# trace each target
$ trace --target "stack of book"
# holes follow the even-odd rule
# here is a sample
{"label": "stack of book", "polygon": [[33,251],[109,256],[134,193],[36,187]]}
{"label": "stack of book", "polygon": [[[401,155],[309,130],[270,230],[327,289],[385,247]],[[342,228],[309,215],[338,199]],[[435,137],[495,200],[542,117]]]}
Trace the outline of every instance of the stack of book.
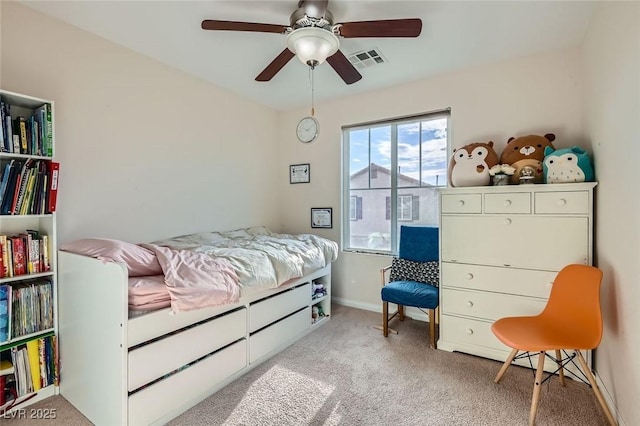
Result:
{"label": "stack of book", "polygon": [[49,214],[56,210],[59,169],[59,163],[47,160],[21,159],[14,158],[4,163],[1,171],[0,184],[0,214],[4,215]]}
{"label": "stack of book", "polygon": [[37,392],[41,389],[58,382],[57,350],[57,339],[54,334],[31,340],[13,347],[9,350],[2,352],[0,362],[0,407],[5,404],[19,397],[32,393]]}
{"label": "stack of book", "polygon": [[47,272],[51,271],[49,239],[47,235],[41,234],[37,231],[33,230],[28,230],[23,233],[15,235],[0,235],[0,278],[4,278],[18,276],[26,274],[33,274]]}
{"label": "stack of book", "polygon": [[2,128],[0,134],[0,152],[4,152],[20,154],[25,154],[51,157],[53,148],[52,139],[52,108],[50,104],[46,103],[34,110],[30,116],[26,117],[22,115],[18,115],[12,116],[12,105],[0,98],[0,123]]}

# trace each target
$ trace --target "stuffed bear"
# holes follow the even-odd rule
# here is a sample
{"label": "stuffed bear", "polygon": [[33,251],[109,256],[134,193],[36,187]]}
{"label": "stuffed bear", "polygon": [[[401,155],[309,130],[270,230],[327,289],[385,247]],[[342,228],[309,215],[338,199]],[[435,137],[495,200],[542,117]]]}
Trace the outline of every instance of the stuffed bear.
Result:
{"label": "stuffed bear", "polygon": [[474,143],[468,144],[460,148],[455,149],[449,162],[449,184],[454,187],[477,186],[489,185],[490,179],[489,169],[498,163],[498,156],[493,147],[493,140],[486,143]]}
{"label": "stuffed bear", "polygon": [[522,169],[526,166],[531,166],[534,170],[534,182],[539,183],[543,183],[543,171],[542,162],[545,156],[544,152],[546,147],[550,147],[555,149],[552,143],[556,138],[553,133],[548,133],[543,136],[537,135],[531,135],[514,138],[514,137],[509,138],[508,142],[502,152],[500,160],[501,164],[508,164],[515,168],[515,172],[510,179],[512,184],[516,184],[520,183],[520,176]]}
{"label": "stuffed bear", "polygon": [[543,162],[544,178],[546,183],[561,183],[588,182],[594,180],[594,170],[589,156],[584,149],[574,146],[570,148],[555,150],[550,147],[545,148],[545,157]]}

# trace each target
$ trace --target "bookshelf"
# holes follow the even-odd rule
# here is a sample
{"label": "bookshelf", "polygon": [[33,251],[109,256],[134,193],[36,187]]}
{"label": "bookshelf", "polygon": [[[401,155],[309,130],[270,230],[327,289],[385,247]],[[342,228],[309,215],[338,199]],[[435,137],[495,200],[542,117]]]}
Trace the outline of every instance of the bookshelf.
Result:
{"label": "bookshelf", "polygon": [[52,101],[0,89],[0,171],[0,267],[0,417],[58,393],[57,307],[56,218],[57,181],[59,165],[54,159],[54,105]]}

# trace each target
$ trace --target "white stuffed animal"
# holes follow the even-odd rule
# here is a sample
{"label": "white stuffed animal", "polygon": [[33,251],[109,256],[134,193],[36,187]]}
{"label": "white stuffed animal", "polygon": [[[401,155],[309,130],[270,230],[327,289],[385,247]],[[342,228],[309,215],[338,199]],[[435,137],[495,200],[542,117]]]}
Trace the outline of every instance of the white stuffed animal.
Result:
{"label": "white stuffed animal", "polygon": [[489,185],[490,181],[489,169],[498,163],[498,158],[497,154],[493,148],[493,141],[486,143],[474,143],[466,145],[454,151],[449,164],[450,176],[450,185],[456,187],[479,186]]}

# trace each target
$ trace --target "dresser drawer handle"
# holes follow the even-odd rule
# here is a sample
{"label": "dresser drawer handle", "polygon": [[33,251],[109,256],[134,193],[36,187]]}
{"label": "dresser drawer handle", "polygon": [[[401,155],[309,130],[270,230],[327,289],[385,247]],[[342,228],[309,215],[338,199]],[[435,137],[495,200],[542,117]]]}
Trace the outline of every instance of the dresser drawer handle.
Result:
{"label": "dresser drawer handle", "polygon": [[504,222],[506,225],[510,225],[512,222],[512,220],[508,218],[504,220]]}
{"label": "dresser drawer handle", "polygon": [[469,328],[467,329],[466,329],[465,333],[468,335],[472,335],[474,333],[473,329]]}
{"label": "dresser drawer handle", "polygon": [[567,204],[567,200],[565,199],[560,199],[557,201],[557,205],[559,206],[563,206]]}
{"label": "dresser drawer handle", "polygon": [[459,200],[457,204],[459,207],[463,207],[465,204],[464,200]]}
{"label": "dresser drawer handle", "polygon": [[468,280],[472,280],[474,277],[475,276],[471,273],[469,273],[466,275],[466,279]]}
{"label": "dresser drawer handle", "polygon": [[467,301],[466,304],[467,307],[473,307],[474,305],[472,301]]}
{"label": "dresser drawer handle", "polygon": [[512,202],[511,200],[505,200],[504,202],[504,206],[507,206],[505,207],[511,206]]}

